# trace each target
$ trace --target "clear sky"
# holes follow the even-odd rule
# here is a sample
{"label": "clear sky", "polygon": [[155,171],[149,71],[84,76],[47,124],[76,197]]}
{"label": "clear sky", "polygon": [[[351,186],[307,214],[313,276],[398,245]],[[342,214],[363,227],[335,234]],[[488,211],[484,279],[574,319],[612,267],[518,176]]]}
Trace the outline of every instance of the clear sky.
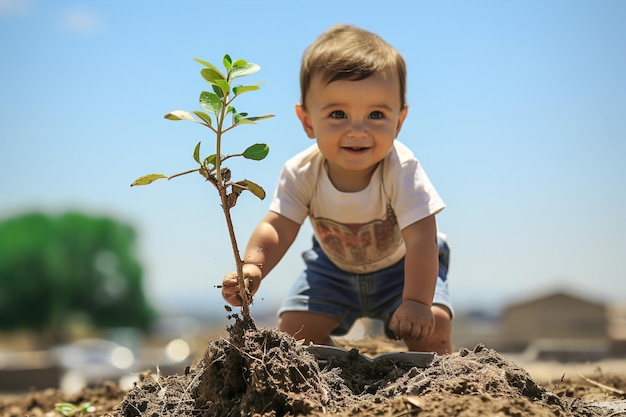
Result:
{"label": "clear sky", "polygon": [[[231,164],[235,177],[250,179],[264,186],[271,197],[283,161],[310,144],[292,110],[299,97],[298,72],[301,53],[323,30],[336,23],[356,24],[379,34],[403,53],[408,63],[409,114],[399,138],[413,149],[448,206],[438,217],[439,229],[448,234],[452,248],[450,278],[452,296],[458,307],[497,307],[562,287],[596,300],[626,301],[626,0],[456,1],[256,1],[218,2],[205,0],[145,1],[0,0],[0,219],[28,210],[79,210],[114,216],[137,227],[139,256],[145,267],[145,278],[151,298],[162,307],[177,310],[193,306],[213,311],[224,304],[215,285],[235,266],[215,190],[196,175],[130,188],[132,180],[147,173],[172,174],[196,167],[191,154],[196,143],[202,139],[206,156],[213,138],[208,130],[194,123],[166,121],[162,115],[175,109],[198,110],[198,94],[207,87],[195,57],[218,63],[225,53],[259,64],[263,69],[246,82],[266,81],[261,90],[240,96],[237,109],[252,114],[276,113],[276,118],[236,129],[226,136],[225,153],[235,153],[256,142],[269,143],[270,155],[262,162],[244,161]],[[281,264],[265,279],[252,311],[272,311],[302,268],[300,253],[309,246],[311,230],[307,224]],[[232,215],[242,248],[270,203],[244,193]]]}

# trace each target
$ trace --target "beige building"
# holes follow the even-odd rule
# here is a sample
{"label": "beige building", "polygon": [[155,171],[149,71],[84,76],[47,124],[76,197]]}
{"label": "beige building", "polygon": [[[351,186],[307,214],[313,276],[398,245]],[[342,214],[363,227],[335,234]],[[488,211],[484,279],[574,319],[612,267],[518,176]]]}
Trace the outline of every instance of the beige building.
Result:
{"label": "beige building", "polygon": [[529,356],[539,358],[566,359],[596,359],[607,355],[611,348],[608,321],[607,308],[605,304],[593,302],[564,292],[556,292],[547,295],[511,305],[504,310],[502,318],[502,334],[513,349],[525,350]]}
{"label": "beige building", "polygon": [[459,314],[453,321],[453,343],[455,347],[472,347],[478,342],[502,352],[519,353],[524,352],[530,359],[537,358],[564,360],[593,360],[605,357],[624,357],[626,353],[626,305],[612,305],[591,301],[564,291],[558,291],[509,305],[496,317],[481,316],[475,313],[468,315]]}
{"label": "beige building", "polygon": [[556,292],[524,302],[513,304],[506,308],[503,313],[503,329],[507,337],[514,341],[528,342],[536,339],[545,338],[572,339],[608,339],[607,309],[604,304],[590,301],[562,292]]}

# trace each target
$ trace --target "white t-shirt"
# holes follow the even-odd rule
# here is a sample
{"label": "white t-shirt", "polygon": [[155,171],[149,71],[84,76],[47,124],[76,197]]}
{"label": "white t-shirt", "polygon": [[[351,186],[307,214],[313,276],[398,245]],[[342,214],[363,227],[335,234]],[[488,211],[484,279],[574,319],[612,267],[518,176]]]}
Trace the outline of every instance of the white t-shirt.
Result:
{"label": "white t-shirt", "polygon": [[396,140],[390,152],[377,167],[368,186],[361,191],[348,193],[339,191],[332,184],[327,173],[325,159],[315,144],[288,160],[284,166],[269,209],[301,225],[308,215],[316,237],[323,251],[336,266],[345,271],[362,274],[376,271],[395,264],[405,255],[406,250],[402,237],[401,230],[415,222],[442,210],[445,206],[419,162],[408,148]]}

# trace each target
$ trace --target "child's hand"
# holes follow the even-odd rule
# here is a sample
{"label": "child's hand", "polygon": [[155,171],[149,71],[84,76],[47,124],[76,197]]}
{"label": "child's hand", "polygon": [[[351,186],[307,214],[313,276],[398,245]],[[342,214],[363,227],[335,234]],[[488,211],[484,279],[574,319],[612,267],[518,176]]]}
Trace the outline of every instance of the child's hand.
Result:
{"label": "child's hand", "polygon": [[394,313],[389,324],[390,328],[396,336],[405,340],[422,340],[432,335],[434,331],[435,322],[431,307],[425,304],[412,300],[405,300]]}
{"label": "child's hand", "polygon": [[[242,300],[239,294],[239,289],[237,273],[235,272],[231,272],[224,277],[222,285],[222,295],[225,301],[234,306],[242,306]],[[251,264],[244,264],[243,268],[244,280],[247,281],[250,302],[252,302],[252,297],[258,289],[262,278],[262,274],[260,269],[257,265]]]}

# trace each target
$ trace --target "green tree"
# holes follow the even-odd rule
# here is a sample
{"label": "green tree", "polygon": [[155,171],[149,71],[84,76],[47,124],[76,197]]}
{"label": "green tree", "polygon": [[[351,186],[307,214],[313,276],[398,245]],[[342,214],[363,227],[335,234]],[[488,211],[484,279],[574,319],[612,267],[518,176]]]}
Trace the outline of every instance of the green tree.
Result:
{"label": "green tree", "polygon": [[127,326],[145,328],[150,324],[155,315],[143,292],[141,267],[135,255],[135,233],[132,227],[107,217],[94,217],[84,214],[71,212],[58,215],[49,215],[42,213],[30,213],[0,221],[0,329],[9,330],[23,328],[37,330],[50,343],[62,342],[64,338],[64,327],[67,317],[74,314],[86,315],[94,327],[106,327]]}

